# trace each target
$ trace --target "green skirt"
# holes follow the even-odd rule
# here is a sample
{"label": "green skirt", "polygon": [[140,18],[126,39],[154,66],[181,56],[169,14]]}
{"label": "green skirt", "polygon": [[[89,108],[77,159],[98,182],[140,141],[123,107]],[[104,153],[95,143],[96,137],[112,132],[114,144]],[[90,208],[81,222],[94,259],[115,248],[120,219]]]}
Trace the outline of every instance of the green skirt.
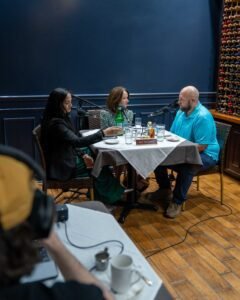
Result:
{"label": "green skirt", "polygon": [[[120,200],[124,192],[124,187],[122,187],[117,179],[113,176],[112,172],[109,168],[108,166],[104,166],[101,171],[99,176],[96,178],[94,178],[94,189],[95,199],[107,204],[112,204]],[[83,160],[81,156],[77,156],[76,167],[76,172],[75,176],[80,177],[91,176],[91,170],[87,169]],[[82,150],[81,151],[88,155],[92,156],[91,150],[89,148],[85,147],[80,149]]]}

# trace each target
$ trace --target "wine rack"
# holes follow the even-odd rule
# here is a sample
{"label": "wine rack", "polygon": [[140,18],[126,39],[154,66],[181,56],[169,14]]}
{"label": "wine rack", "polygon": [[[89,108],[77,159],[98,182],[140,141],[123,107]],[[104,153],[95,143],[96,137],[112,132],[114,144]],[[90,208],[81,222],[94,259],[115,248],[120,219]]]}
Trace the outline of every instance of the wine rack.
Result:
{"label": "wine rack", "polygon": [[222,26],[221,39],[221,43],[220,58],[218,76],[218,91],[217,96],[216,110],[220,113],[235,116],[240,118],[240,0],[225,0],[224,4]]}

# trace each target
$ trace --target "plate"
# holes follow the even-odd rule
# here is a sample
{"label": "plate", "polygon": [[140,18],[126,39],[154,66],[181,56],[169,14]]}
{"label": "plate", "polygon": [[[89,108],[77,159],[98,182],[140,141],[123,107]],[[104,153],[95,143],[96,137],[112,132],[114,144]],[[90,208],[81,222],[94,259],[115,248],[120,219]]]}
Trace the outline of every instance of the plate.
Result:
{"label": "plate", "polygon": [[107,144],[112,144],[110,145],[114,144],[118,144],[119,142],[120,141],[116,138],[117,139],[107,139],[103,141]]}
{"label": "plate", "polygon": [[[134,283],[132,285],[127,292],[123,293],[124,294],[114,293],[113,291],[114,296],[116,300],[136,300],[139,298],[138,296],[142,291],[144,288],[146,284],[143,280],[143,279],[138,277],[138,276],[134,271],[133,279],[132,279]],[[111,274],[110,276],[111,271],[109,266],[107,270],[103,272],[99,271],[93,271],[93,274],[104,284],[110,289],[110,282]]]}
{"label": "plate", "polygon": [[172,142],[177,142],[181,140],[177,137],[170,136],[172,137],[167,137],[166,140]]}
{"label": "plate", "polygon": [[143,289],[145,285],[144,281],[141,278],[138,282],[131,286],[129,290],[125,293],[123,294],[118,294],[114,293],[115,299],[118,300],[134,300],[138,298],[138,294],[140,294]]}

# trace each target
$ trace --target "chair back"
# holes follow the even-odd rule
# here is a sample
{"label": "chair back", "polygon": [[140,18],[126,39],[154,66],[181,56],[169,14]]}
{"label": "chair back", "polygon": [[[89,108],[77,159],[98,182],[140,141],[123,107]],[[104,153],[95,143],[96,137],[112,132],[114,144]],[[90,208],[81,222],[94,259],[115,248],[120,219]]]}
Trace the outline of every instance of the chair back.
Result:
{"label": "chair back", "polygon": [[[44,178],[42,187],[44,192],[47,192],[47,189],[61,189],[62,191],[55,198],[55,200],[63,193],[67,191],[73,192],[78,194],[82,194],[82,193],[78,191],[80,188],[84,188],[89,189],[90,193],[90,197],[92,201],[94,199],[93,184],[93,179],[88,176],[86,177],[72,178],[66,181],[62,181],[58,180]],[[46,173],[46,162],[43,149],[41,143],[41,125],[37,125],[33,130],[32,133],[38,150],[40,155],[40,158],[42,166]],[[67,198],[67,202],[71,201],[71,197]],[[73,191],[72,189],[77,189],[77,191],[75,190]]]}
{"label": "chair back", "polygon": [[43,150],[40,140],[41,138],[41,126],[40,124],[38,125],[33,129],[32,133],[34,137],[35,141],[36,144],[40,155],[40,158],[43,169],[46,171],[46,163]]}
{"label": "chair back", "polygon": [[215,123],[216,125],[217,135],[217,139],[220,147],[219,162],[220,171],[223,172],[226,150],[227,141],[229,136],[230,131],[232,126],[229,124],[224,123],[216,121]]}
{"label": "chair back", "polygon": [[100,110],[88,110],[88,123],[89,129],[97,129],[101,128],[100,117],[100,111],[102,110],[98,109]]}

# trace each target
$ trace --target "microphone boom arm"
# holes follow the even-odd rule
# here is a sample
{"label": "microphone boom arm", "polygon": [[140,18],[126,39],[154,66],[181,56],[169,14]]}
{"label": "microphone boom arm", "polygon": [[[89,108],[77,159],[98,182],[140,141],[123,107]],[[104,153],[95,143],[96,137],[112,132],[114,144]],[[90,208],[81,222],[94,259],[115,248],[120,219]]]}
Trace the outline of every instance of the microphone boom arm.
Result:
{"label": "microphone boom arm", "polygon": [[176,109],[175,110],[178,108],[178,99],[175,100],[175,101],[166,106],[165,106],[158,110],[154,112],[149,114],[148,117],[152,117],[161,115],[172,110],[172,109]]}
{"label": "microphone boom arm", "polygon": [[104,108],[96,104],[95,103],[88,100],[82,98],[73,94],[72,93],[72,97],[77,99],[90,105],[94,106],[96,108],[100,109],[104,109]]}

